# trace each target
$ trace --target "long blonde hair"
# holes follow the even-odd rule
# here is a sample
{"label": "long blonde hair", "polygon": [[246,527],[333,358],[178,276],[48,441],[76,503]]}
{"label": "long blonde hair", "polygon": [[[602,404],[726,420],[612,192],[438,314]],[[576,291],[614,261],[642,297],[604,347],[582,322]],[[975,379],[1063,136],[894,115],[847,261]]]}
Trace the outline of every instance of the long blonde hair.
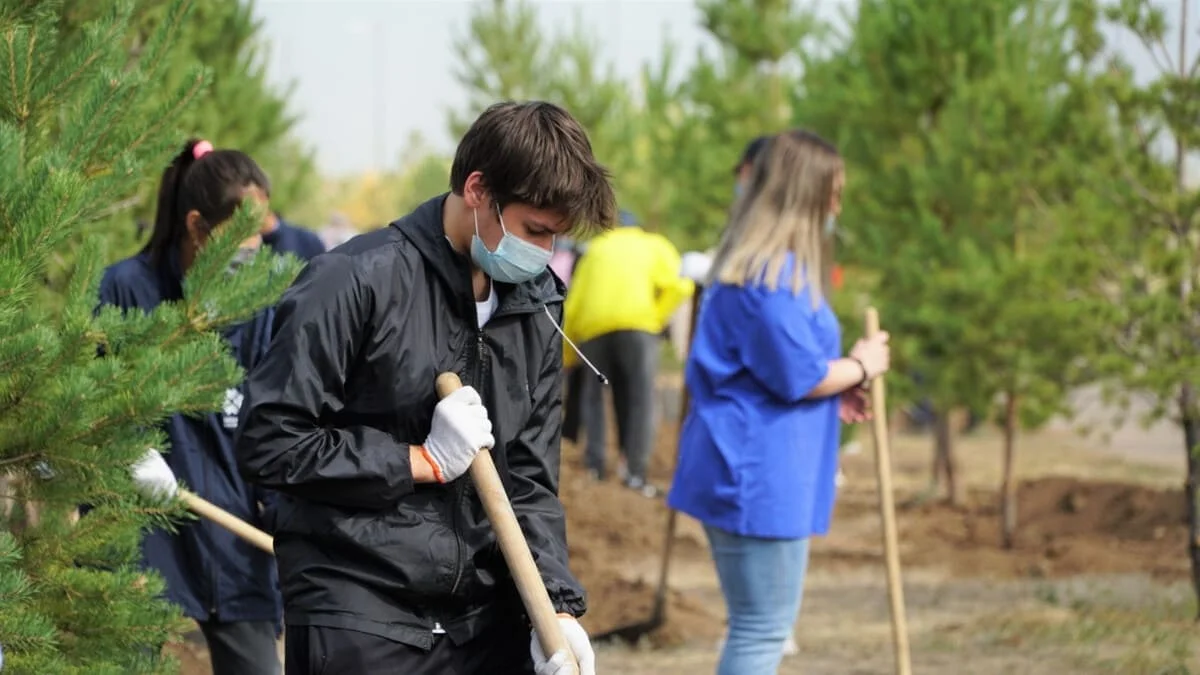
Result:
{"label": "long blonde hair", "polygon": [[775,136],[755,160],[745,192],[732,209],[730,219],[715,254],[709,281],[739,286],[762,284],[774,292],[789,253],[794,255],[792,291],[798,294],[807,284],[815,307],[823,295],[823,225],[829,217],[835,193],[844,173],[844,163],[834,146],[810,131],[796,130]]}

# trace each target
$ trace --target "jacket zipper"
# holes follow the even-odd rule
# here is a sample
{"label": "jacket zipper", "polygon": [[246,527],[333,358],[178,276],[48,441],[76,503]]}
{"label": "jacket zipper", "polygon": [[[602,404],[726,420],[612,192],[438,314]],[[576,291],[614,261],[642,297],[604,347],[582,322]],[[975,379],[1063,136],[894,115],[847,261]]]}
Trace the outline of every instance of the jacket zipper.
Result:
{"label": "jacket zipper", "polygon": [[[456,545],[455,573],[450,592],[451,597],[456,594],[462,581],[465,565],[463,544],[459,521],[466,495],[465,482],[459,481],[455,486],[451,517],[452,527]],[[478,386],[482,379],[483,364],[485,355],[484,336],[483,330],[477,329],[476,334],[474,354],[467,360],[472,361],[470,385]],[[444,627],[436,620],[433,628],[434,633],[444,632]]]}
{"label": "jacket zipper", "polygon": [[[462,510],[467,494],[465,482],[460,481],[455,487],[454,506],[452,513],[452,531],[455,537],[457,554],[456,555],[454,581],[451,588],[451,596],[456,594],[462,581],[465,565],[463,540],[460,531],[459,515]],[[475,335],[475,346],[474,353],[469,356],[471,377],[467,384],[478,388],[482,383],[486,360],[485,334],[482,328],[477,328]],[[492,315],[492,319],[511,314],[525,313],[511,310],[505,311],[499,310]],[[440,622],[434,621],[434,633],[444,632],[443,627]]]}
{"label": "jacket zipper", "polygon": [[[451,591],[451,596],[456,593],[461,583],[465,566],[463,541],[459,529],[459,518],[466,496],[465,482],[460,481],[456,487],[452,524],[457,548],[455,576]],[[484,334],[480,328],[476,333],[476,347],[472,372],[471,385],[476,386],[481,385],[484,366],[485,355]]]}

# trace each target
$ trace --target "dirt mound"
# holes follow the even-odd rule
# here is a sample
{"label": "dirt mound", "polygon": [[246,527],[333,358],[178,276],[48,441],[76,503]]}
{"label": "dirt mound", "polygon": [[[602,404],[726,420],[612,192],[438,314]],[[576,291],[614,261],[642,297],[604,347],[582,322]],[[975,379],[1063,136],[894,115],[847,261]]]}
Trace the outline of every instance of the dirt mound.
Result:
{"label": "dirt mound", "polygon": [[[1184,554],[1187,536],[1185,502],[1180,490],[1161,491],[1126,484],[1090,482],[1064,477],[1049,477],[1021,483],[1017,498],[1018,528],[1012,549],[1001,548],[999,502],[995,491],[972,490],[958,507],[939,503],[921,503],[899,496],[898,519],[902,561],[906,566],[932,568],[958,577],[1061,577],[1082,574],[1145,573],[1164,579],[1186,578],[1189,564]],[[855,488],[842,494],[832,534],[814,547],[814,556],[834,564],[861,564],[878,559],[878,545],[864,547],[866,530],[879,528],[873,486],[864,475]]]}
{"label": "dirt mound", "polygon": [[1048,478],[1022,485],[1018,495],[1019,503],[1026,516],[1028,527],[1034,531],[1046,531],[1058,536],[1073,536],[1106,533],[1120,540],[1144,541],[1161,539],[1167,530],[1185,526],[1187,521],[1186,503],[1180,491],[1156,491],[1126,484],[1104,483],[1084,483],[1068,478]]}
{"label": "dirt mound", "polygon": [[[587,478],[582,468],[581,452],[568,442],[564,444],[560,494],[566,506],[572,569],[588,591],[589,611],[582,623],[593,634],[649,619],[652,611],[668,513],[663,500],[646,499],[622,487],[615,478],[599,484]],[[653,646],[665,646],[700,637],[715,636],[719,627],[714,610],[676,592],[670,592],[667,603],[668,623],[647,638]],[[664,485],[669,481],[672,453],[667,450],[674,440],[664,436],[659,442],[650,473],[652,480]],[[688,532],[678,532],[673,551],[673,561],[707,556],[704,543]]]}

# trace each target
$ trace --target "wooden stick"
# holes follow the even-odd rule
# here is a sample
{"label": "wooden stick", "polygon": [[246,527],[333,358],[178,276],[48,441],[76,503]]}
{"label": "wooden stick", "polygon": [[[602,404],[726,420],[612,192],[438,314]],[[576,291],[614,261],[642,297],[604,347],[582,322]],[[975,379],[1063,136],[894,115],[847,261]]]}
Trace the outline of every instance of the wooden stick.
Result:
{"label": "wooden stick", "polygon": [[177,490],[179,498],[195,513],[214,522],[259,549],[274,555],[273,538],[266,533],[193,493],[181,488]]}
{"label": "wooden stick", "polygon": [[[578,664],[562,630],[553,606],[500,478],[490,452],[483,450],[477,454],[470,467],[469,473],[479,495],[486,514],[495,532],[501,550],[539,641],[547,658],[559,651],[564,651],[568,655],[569,673],[578,673]],[[448,372],[437,376],[436,387],[439,398],[443,398],[464,386],[457,375]]]}
{"label": "wooden stick", "polygon": [[[665,618],[667,593],[670,565],[677,526],[677,510],[668,507],[668,518],[664,541],[664,548],[652,617],[662,622]],[[681,388],[680,407],[677,423],[677,435],[673,465],[677,465],[680,452],[680,440],[690,404],[690,393],[684,380]],[[694,341],[699,311],[701,306],[703,289],[697,284],[693,296],[690,311],[687,339],[687,350],[685,354],[690,355],[692,345]]]}
{"label": "wooden stick", "polygon": [[[876,464],[887,574],[887,580],[896,672],[899,675],[911,675],[912,670],[904,603],[892,482],[892,474],[887,417],[885,381],[881,375],[871,382],[870,386],[874,443],[876,452]],[[866,334],[869,338],[880,332],[879,312],[873,307],[866,309]]]}

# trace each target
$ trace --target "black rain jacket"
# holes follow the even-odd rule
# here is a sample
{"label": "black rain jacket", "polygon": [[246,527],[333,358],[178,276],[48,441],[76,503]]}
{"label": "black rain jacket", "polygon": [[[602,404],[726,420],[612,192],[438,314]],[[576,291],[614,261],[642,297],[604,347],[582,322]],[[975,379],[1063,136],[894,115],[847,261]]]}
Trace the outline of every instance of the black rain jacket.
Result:
{"label": "black rain jacket", "polygon": [[475,489],[467,475],[447,484],[413,484],[408,447],[426,440],[436,402],[435,377],[449,370],[480,392],[493,424],[494,460],[556,610],[580,617],[586,608],[584,591],[568,570],[564,510],[557,496],[560,457],[562,341],[552,323],[561,321],[563,284],[549,271],[522,285],[494,284],[500,305],[483,330],[478,328],[468,258],[455,253],[443,233],[443,194],[387,227],[358,237],[311,261],[279,303],[269,353],[247,378],[237,450],[240,469],[247,479],[279,492],[275,544],[287,624],[349,628],[427,649],[439,624],[458,645],[483,632],[495,622],[527,619]]}

